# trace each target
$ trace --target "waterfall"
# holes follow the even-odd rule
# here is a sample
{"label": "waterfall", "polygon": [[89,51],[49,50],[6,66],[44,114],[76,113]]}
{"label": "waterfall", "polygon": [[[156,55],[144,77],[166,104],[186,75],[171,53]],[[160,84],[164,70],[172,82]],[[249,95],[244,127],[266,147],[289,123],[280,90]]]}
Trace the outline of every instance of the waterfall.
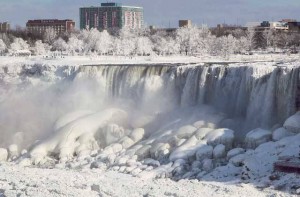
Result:
{"label": "waterfall", "polygon": [[164,65],[142,66],[144,65],[100,66],[96,65],[92,66],[82,66],[79,71],[80,75],[90,78],[101,78],[105,83],[105,91],[109,99],[131,99],[135,103],[136,107],[143,107],[143,105],[151,105],[154,110],[171,110],[174,108],[181,108],[197,106],[202,104],[212,106],[218,110],[225,113],[232,119],[244,119],[246,129],[252,129],[257,127],[270,128],[277,123],[281,124],[285,119],[296,111],[297,90],[299,81],[299,67],[282,67],[266,65],[262,63],[262,65],[253,65],[249,64],[243,65],[209,65],[205,64],[188,66]]}
{"label": "waterfall", "polygon": [[[16,132],[29,132],[32,140],[51,133],[53,123],[61,116],[67,113],[78,110],[88,110],[97,111],[113,106],[121,107],[138,117],[145,116],[150,120],[155,117],[161,121],[160,126],[176,120],[178,116],[165,120],[173,114],[181,114],[183,118],[193,116],[194,111],[207,110],[207,106],[213,107],[215,111],[225,114],[229,122],[238,122],[239,128],[235,131],[243,135],[251,129],[260,128],[270,129],[277,124],[283,124],[284,120],[299,110],[300,90],[300,66],[291,66],[287,63],[280,66],[270,63],[218,64],[201,64],[188,65],[168,64],[142,65],[111,65],[55,66],[35,64],[27,65],[4,66],[0,67],[0,132],[8,138]],[[8,143],[3,139],[0,143]],[[189,124],[193,122],[185,122]]]}

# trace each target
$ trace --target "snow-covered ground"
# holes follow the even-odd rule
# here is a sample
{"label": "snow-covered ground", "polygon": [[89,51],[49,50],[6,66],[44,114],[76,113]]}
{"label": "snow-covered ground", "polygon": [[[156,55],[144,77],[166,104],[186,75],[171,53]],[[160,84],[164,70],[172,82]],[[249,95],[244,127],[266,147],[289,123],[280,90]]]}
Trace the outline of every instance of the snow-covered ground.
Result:
{"label": "snow-covered ground", "polygon": [[247,196],[263,197],[268,196],[278,196],[282,197],[291,195],[287,193],[278,191],[268,188],[257,188],[250,184],[239,183],[235,181],[227,182],[218,182],[191,180],[184,179],[177,182],[167,179],[142,179],[125,174],[112,171],[103,171],[98,169],[90,170],[76,170],[54,169],[25,168],[15,165],[5,163],[0,165],[0,196],[14,197],[17,196],[92,196],[115,197],[138,197],[142,196],[155,197],[169,196],[176,197],[224,197]]}
{"label": "snow-covered ground", "polygon": [[299,54],[293,54],[289,55],[285,54],[265,54],[243,55],[235,55],[225,59],[221,57],[203,56],[135,56],[131,57],[119,56],[61,56],[51,57],[51,53],[47,57],[46,55],[42,56],[20,57],[0,56],[0,65],[5,65],[13,63],[22,63],[34,64],[32,63],[55,65],[86,65],[109,64],[146,64],[169,63],[180,63],[185,64],[194,63],[211,62],[215,63],[230,62],[288,62],[299,61]]}
{"label": "snow-covered ground", "polygon": [[[1,57],[0,70],[0,157],[0,195],[9,196],[192,196],[280,196],[289,196],[300,193],[300,174],[288,174],[274,171],[273,165],[279,158],[288,156],[299,157],[300,151],[300,112],[296,113],[295,104],[298,87],[293,85],[299,81],[299,62],[296,56],[279,56],[273,57],[256,56],[255,62],[237,57],[229,60],[230,64],[223,64],[224,60],[184,57],[136,57],[132,58],[116,57],[71,57],[48,59],[41,57]],[[185,64],[176,67],[161,63]],[[106,66],[102,64],[117,64],[117,66]],[[212,62],[208,67],[205,62]],[[134,66],[124,64],[138,64]]]}

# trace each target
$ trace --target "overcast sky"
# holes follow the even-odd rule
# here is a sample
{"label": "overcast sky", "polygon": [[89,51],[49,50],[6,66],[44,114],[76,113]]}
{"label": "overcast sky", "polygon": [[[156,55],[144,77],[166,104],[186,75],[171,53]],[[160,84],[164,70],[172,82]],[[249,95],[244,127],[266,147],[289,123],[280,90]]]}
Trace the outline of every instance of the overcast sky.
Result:
{"label": "overcast sky", "polygon": [[[140,6],[144,7],[144,15],[146,25],[154,25],[160,27],[177,27],[179,19],[191,19],[194,24],[200,24],[204,23],[213,26],[220,23],[235,24],[243,25],[249,21],[261,21],[265,20],[274,21],[284,18],[291,18],[300,20],[300,0],[124,0],[122,1],[118,0],[114,2],[120,2],[124,5]],[[13,28],[16,24],[25,27],[27,19],[46,19],[50,18],[65,19],[74,19],[79,28],[79,7],[86,6],[99,6],[101,2],[108,2],[99,0],[0,0],[0,22],[7,21],[11,23]]]}

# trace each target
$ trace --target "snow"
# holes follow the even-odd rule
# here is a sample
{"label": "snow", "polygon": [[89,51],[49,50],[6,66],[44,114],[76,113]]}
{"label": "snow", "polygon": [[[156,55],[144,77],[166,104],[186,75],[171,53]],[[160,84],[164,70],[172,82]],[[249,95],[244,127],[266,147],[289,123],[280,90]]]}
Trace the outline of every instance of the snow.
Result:
{"label": "snow", "polygon": [[270,131],[258,128],[254,130],[253,130],[248,133],[247,134],[245,138],[245,146],[248,148],[254,149],[255,148],[261,144],[262,144],[271,140],[272,136],[272,133]]}
{"label": "snow", "polygon": [[1,148],[0,149],[0,162],[5,161],[7,161],[8,157],[8,153],[7,149]]}
{"label": "snow", "polygon": [[[147,65],[147,68],[142,66],[77,66],[87,60],[82,60],[71,66],[61,66],[62,62],[69,64],[72,58],[63,60],[51,60],[44,65],[36,64],[37,59],[27,59],[26,65],[18,64],[9,67],[14,61],[1,66],[0,78],[3,83],[3,99],[0,103],[0,113],[0,128],[5,140],[0,139],[1,146],[0,153],[0,193],[6,196],[26,195],[95,196],[199,196],[199,191],[201,196],[245,196],[250,194],[257,196],[275,195],[288,196],[296,192],[298,188],[296,184],[300,180],[299,175],[274,172],[273,165],[281,156],[299,156],[300,148],[300,134],[292,133],[297,127],[297,114],[288,118],[294,112],[289,107],[292,99],[287,99],[280,91],[295,92],[286,84],[293,83],[294,69],[275,67],[273,63],[255,63],[244,66],[235,63],[228,66],[211,65],[209,72],[203,64],[172,67],[172,65],[156,66]],[[281,71],[276,77],[287,83],[273,83],[276,69]],[[279,91],[276,101],[265,99],[274,97],[272,87]],[[271,132],[270,126],[281,125],[285,121],[284,127]],[[60,94],[46,94],[39,99],[35,98],[48,91],[52,92],[52,88]],[[263,125],[269,129],[254,129],[245,135],[246,131]],[[202,77],[203,87],[195,80]],[[262,104],[273,103],[261,110]],[[287,67],[297,65],[286,63]],[[271,180],[273,176],[280,177],[275,180]],[[210,103],[200,103],[207,99]],[[8,157],[11,162],[4,162]],[[93,80],[87,84],[86,79]],[[226,125],[233,128],[222,128]],[[32,66],[30,61],[36,62]],[[204,86],[206,91],[201,91]]]}
{"label": "snow", "polygon": [[286,128],[280,127],[282,128],[279,128],[273,131],[272,134],[272,140],[274,141],[278,141],[286,137],[293,135],[294,134],[290,132],[285,129]]}
{"label": "snow", "polygon": [[288,118],[285,122],[283,126],[284,126],[288,131],[296,133],[300,133],[300,111],[298,112],[292,116]]}

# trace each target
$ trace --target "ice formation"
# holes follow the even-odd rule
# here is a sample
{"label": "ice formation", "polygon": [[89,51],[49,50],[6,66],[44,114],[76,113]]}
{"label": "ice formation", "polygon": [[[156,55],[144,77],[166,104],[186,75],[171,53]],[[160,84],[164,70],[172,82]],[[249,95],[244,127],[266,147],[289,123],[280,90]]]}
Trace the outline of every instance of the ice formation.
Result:
{"label": "ice formation", "polygon": [[[1,79],[8,88],[1,93],[0,111],[9,111],[7,115],[0,113],[0,129],[13,139],[10,145],[0,139],[0,145],[8,149],[0,149],[0,161],[11,160],[25,166],[32,165],[51,168],[94,169],[107,169],[130,174],[145,179],[170,177],[176,180],[186,178],[196,178],[202,180],[233,180],[237,177],[242,181],[249,182],[260,179],[260,184],[266,184],[269,175],[273,174],[273,163],[281,156],[299,156],[299,121],[299,112],[296,112],[297,87],[293,85],[299,83],[299,67],[277,66],[270,63],[258,63],[242,65],[237,64],[221,65],[207,64],[179,66],[175,65],[114,65],[108,66],[102,65],[70,67],[48,66],[25,66],[16,71],[12,71],[7,67],[2,67]],[[30,105],[29,111],[37,112],[36,118],[40,117],[46,125],[22,129],[23,125],[37,125],[35,121],[25,124],[23,113],[18,113],[8,99],[13,91],[30,89],[33,87],[42,87],[38,92],[33,91],[37,97],[50,90],[53,103],[49,104],[38,99],[40,106]],[[26,147],[28,153],[17,141],[23,141],[23,136],[33,136],[33,142]],[[20,123],[17,128],[9,121],[13,117],[17,117]],[[28,86],[18,89],[25,80]],[[43,135],[35,135],[39,129],[43,130]],[[10,72],[11,79],[4,77]],[[10,131],[17,135],[12,135],[5,131]],[[14,100],[22,99],[22,95]]]}

